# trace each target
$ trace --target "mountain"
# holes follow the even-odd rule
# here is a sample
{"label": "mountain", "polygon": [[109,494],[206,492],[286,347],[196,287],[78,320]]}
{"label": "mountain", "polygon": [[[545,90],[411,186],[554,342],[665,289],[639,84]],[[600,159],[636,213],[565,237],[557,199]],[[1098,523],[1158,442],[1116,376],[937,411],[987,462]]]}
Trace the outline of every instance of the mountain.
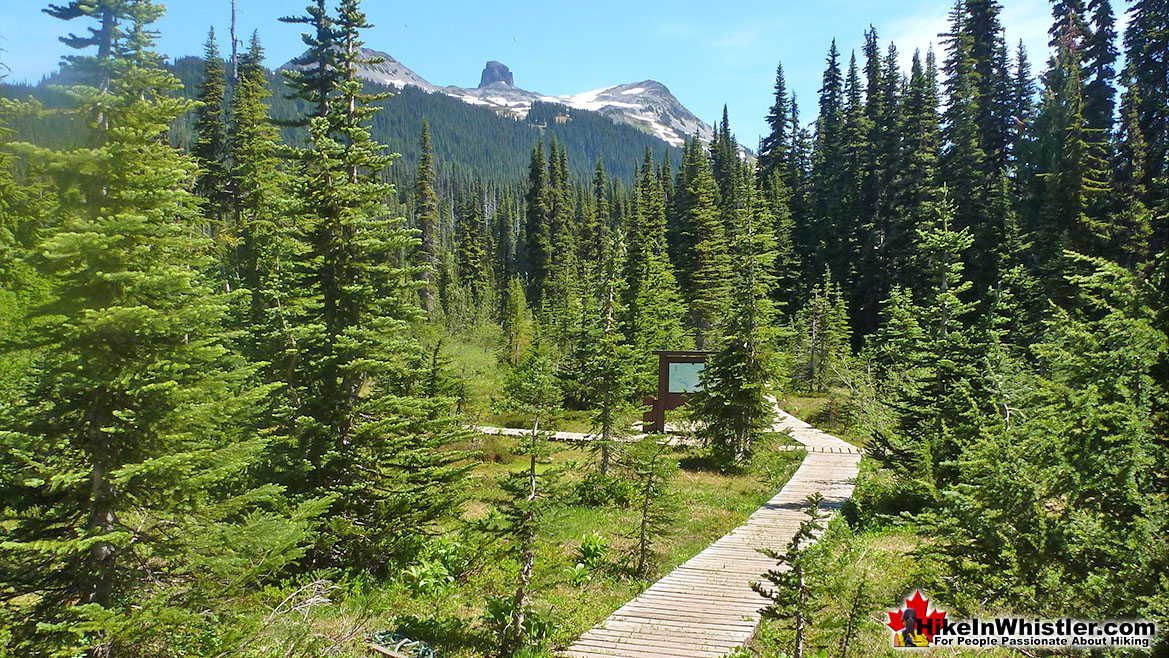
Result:
{"label": "mountain", "polygon": [[[369,123],[374,138],[402,156],[390,172],[397,177],[410,171],[419,160],[418,141],[423,121],[429,122],[432,146],[439,170],[464,179],[483,177],[497,181],[525,181],[532,149],[538,140],[555,141],[567,151],[569,168],[574,176],[590,180],[598,160],[613,178],[631,182],[648,148],[659,163],[667,154],[676,167],[681,160],[681,149],[661,139],[650,130],[616,121],[600,112],[575,108],[558,99],[516,89],[512,73],[502,64],[488,65],[479,89],[438,88],[391,57],[383,54],[381,63],[368,65],[362,72],[371,93],[393,92],[392,96],[376,103],[381,109]],[[49,111],[35,115],[13,116],[8,123],[18,139],[58,150],[76,146],[88,133],[84,114]],[[67,87],[75,81],[58,73],[34,85],[0,83],[0,98],[37,99],[47,111],[77,106]],[[303,116],[314,109],[291,95],[279,72],[270,73],[272,117],[286,122]],[[166,67],[181,80],[183,97],[196,97],[205,64],[199,57],[179,57]],[[193,111],[173,123],[169,135],[173,144],[189,149],[195,141]],[[281,128],[282,141],[291,145],[304,145],[308,137],[304,128],[287,125]],[[512,108],[500,108],[499,97],[517,104]],[[400,179],[403,191],[409,185]]]}
{"label": "mountain", "polygon": [[[713,137],[713,129],[687,109],[662,83],[652,80],[617,85],[573,95],[551,96],[515,87],[513,71],[498,61],[487,61],[478,87],[438,86],[431,83],[386,53],[370,49],[363,49],[363,56],[382,62],[362,66],[358,75],[369,81],[400,89],[406,86],[413,86],[428,92],[448,95],[470,104],[489,108],[503,115],[518,119],[526,119],[534,103],[544,103],[597,113],[615,123],[628,125],[658,138],[672,146],[680,146],[688,138],[696,135],[706,142]],[[280,68],[289,68],[291,62]]]}

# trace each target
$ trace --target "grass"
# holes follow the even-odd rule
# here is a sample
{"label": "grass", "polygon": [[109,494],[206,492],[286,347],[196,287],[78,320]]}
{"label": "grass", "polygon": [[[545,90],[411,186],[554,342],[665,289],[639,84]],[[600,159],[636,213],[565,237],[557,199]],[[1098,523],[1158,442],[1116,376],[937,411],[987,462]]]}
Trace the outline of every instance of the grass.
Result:
{"label": "grass", "polygon": [[[329,574],[327,583],[305,580],[264,591],[260,600],[267,609],[274,609],[301,588],[322,589],[315,605],[307,593],[295,614],[282,615],[264,631],[264,641],[253,645],[257,655],[309,655],[368,656],[364,637],[376,631],[395,631],[429,642],[447,658],[478,658],[494,654],[494,640],[483,618],[488,599],[512,596],[520,567],[510,547],[494,536],[478,533],[475,527],[504,495],[498,483],[500,475],[526,470],[529,458],[517,454],[520,443],[512,437],[482,436],[471,447],[483,451],[471,474],[469,497],[461,519],[446,528],[446,536],[416,564],[383,578],[349,574]],[[536,613],[553,624],[545,649],[562,648],[659,578],[741,523],[785,484],[803,457],[802,451],[768,450],[779,441],[765,441],[751,467],[722,473],[680,448],[667,454],[682,466],[670,485],[671,494],[680,504],[667,535],[656,543],[652,568],[646,579],[637,579],[632,570],[637,511],[615,505],[589,506],[576,501],[574,488],[591,468],[595,457],[583,446],[553,442],[551,453],[539,462],[538,471],[563,470],[562,483],[555,493],[555,503],[538,536],[533,587]],[[581,579],[573,578],[583,536],[596,533],[607,538],[607,556]],[[415,575],[424,569],[447,569],[450,575],[425,584]]]}
{"label": "grass", "polygon": [[[248,650],[255,656],[369,656],[366,638],[376,632],[395,632],[430,643],[444,658],[479,658],[495,654],[495,639],[484,615],[490,600],[512,596],[520,567],[512,547],[496,536],[480,531],[504,495],[499,478],[528,468],[528,456],[519,454],[522,437],[482,435],[463,446],[479,454],[469,478],[469,493],[460,518],[448,525],[415,562],[385,576],[322,572],[255,593],[258,610],[273,611]],[[561,471],[563,480],[553,495],[555,502],[538,535],[532,592],[537,615],[552,624],[542,655],[565,646],[653,582],[744,521],[788,481],[805,453],[772,449],[791,442],[787,436],[773,435],[761,440],[751,466],[722,472],[705,459],[680,447],[667,454],[680,468],[668,487],[677,509],[665,535],[657,541],[650,571],[644,579],[633,574],[635,534],[639,519],[637,510],[616,505],[587,505],[579,503],[574,491],[586,473],[595,470],[595,456],[583,445],[556,442],[536,466],[539,472]],[[461,410],[475,424],[529,428],[530,418],[496,412],[494,401],[501,393],[500,365],[497,357],[498,329],[489,327],[442,339],[442,353],[462,383]],[[577,567],[583,537],[594,534],[604,536],[609,546],[604,558],[583,573]],[[589,411],[566,411],[548,420],[548,429],[590,431]]]}
{"label": "grass", "polygon": [[780,407],[794,416],[857,447],[863,447],[868,438],[855,423],[852,423],[848,408],[849,397],[846,390],[832,389],[823,393],[803,392],[787,392],[781,395],[779,401]]}

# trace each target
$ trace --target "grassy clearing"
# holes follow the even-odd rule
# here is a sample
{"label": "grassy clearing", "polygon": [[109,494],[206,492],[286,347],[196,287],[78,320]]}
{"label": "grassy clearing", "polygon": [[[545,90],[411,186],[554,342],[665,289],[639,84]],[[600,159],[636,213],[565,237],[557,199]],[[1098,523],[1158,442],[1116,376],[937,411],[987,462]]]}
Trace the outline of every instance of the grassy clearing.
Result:
{"label": "grassy clearing", "polygon": [[[512,437],[482,436],[469,446],[482,454],[471,475],[470,492],[462,519],[450,526],[418,563],[381,579],[359,574],[320,574],[320,581],[304,580],[260,592],[260,603],[272,610],[291,597],[253,646],[258,655],[307,655],[369,656],[364,637],[377,631],[395,631],[429,642],[447,658],[468,658],[494,655],[494,639],[483,616],[489,599],[511,596],[520,565],[505,542],[476,530],[503,495],[497,477],[527,468],[528,457],[516,455],[518,444]],[[534,586],[537,616],[552,623],[545,651],[564,646],[657,579],[739,524],[783,486],[802,460],[803,452],[767,451],[778,443],[769,441],[750,468],[726,473],[709,468],[706,461],[680,449],[669,454],[682,468],[669,487],[678,509],[668,535],[656,544],[657,553],[650,576],[644,581],[631,575],[637,511],[615,505],[589,506],[577,501],[576,489],[584,474],[592,470],[593,457],[582,445],[554,444],[555,451],[538,465],[538,470],[560,469],[564,475],[555,495],[557,502],[538,539]],[[596,533],[606,538],[609,550],[595,567],[582,570],[577,566],[583,536]]]}

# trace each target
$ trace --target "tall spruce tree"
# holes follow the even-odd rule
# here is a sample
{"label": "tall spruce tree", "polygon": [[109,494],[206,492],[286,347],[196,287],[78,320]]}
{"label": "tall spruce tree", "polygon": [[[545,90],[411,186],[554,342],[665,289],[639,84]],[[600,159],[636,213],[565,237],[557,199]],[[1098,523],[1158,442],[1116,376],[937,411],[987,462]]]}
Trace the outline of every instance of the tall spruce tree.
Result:
{"label": "tall spruce tree", "polygon": [[776,69],[776,79],[774,87],[774,102],[766,118],[770,131],[768,135],[762,138],[758,154],[758,167],[761,180],[767,180],[776,171],[786,172],[789,162],[788,152],[791,147],[791,114],[789,110],[791,102],[788,97],[786,83],[781,63]]}
{"label": "tall spruce tree", "polygon": [[690,320],[695,332],[695,344],[698,349],[709,349],[717,343],[717,327],[727,307],[731,263],[722,217],[718,205],[718,187],[708,162],[700,156],[694,176],[686,192],[692,200],[685,219],[689,232],[688,277],[691,292],[688,305]]}
{"label": "tall spruce tree", "polygon": [[93,40],[75,40],[71,45],[98,50],[73,60],[85,69],[108,72],[95,86],[76,89],[84,113],[101,118],[91,126],[90,146],[61,153],[40,152],[57,170],[74,172],[57,180],[57,222],[37,247],[37,267],[54,280],[51,298],[37,311],[36,345],[41,355],[34,389],[5,409],[0,443],[15,459],[16,478],[5,478],[2,575],[7,601],[23,600],[21,615],[6,630],[8,648],[24,655],[138,656],[179,633],[196,633],[232,652],[241,640],[230,626],[231,615],[213,603],[237,595],[302,554],[310,518],[321,511],[320,501],[308,500],[289,513],[281,487],[254,484],[249,477],[266,443],[256,424],[270,389],[249,385],[255,367],[228,349],[224,323],[229,297],[205,275],[215,257],[192,188],[198,171],[195,162],[167,144],[167,128],[193,105],[175,95],[179,82],[161,68],[149,27],[162,13],[161,7],[142,1],[54,8],[58,17],[101,17]]}
{"label": "tall spruce tree", "polygon": [[1081,77],[1082,69],[1079,42],[1081,37],[1075,31],[1074,22],[1069,20],[1064,25],[1065,30],[1052,69],[1046,76],[1047,91],[1041,111],[1049,117],[1053,130],[1047,137],[1053,141],[1048,151],[1052,154],[1040,218],[1049,292],[1062,299],[1066,293],[1063,276],[1065,269],[1062,250],[1068,249],[1087,255],[1099,254],[1108,238],[1108,228],[1104,220],[1104,201],[1108,186],[1107,162],[1101,158],[1101,151],[1092,147],[1084,114],[1085,86]]}
{"label": "tall spruce tree", "polygon": [[470,293],[470,302],[477,308],[485,301],[485,297],[492,286],[487,259],[487,230],[485,214],[484,191],[480,183],[472,186],[470,197],[466,201],[465,209],[460,224],[460,233],[458,253],[459,273],[463,285]]}
{"label": "tall spruce tree", "polygon": [[[316,297],[299,322],[314,328],[302,346],[306,358],[300,359],[300,462],[291,474],[305,491],[337,493],[317,558],[372,569],[383,568],[397,551],[418,540],[418,530],[455,509],[465,468],[456,464],[461,455],[441,449],[461,434],[449,412],[451,400],[427,397],[420,387],[421,349],[409,325],[419,317],[414,301],[417,270],[397,265],[396,253],[417,248],[418,239],[401,218],[387,217],[386,199],[394,190],[379,175],[393,160],[371,137],[367,124],[378,110],[373,103],[385,97],[363,93],[357,67],[378,62],[362,57],[360,32],[370,27],[357,0],[341,0],[336,17],[318,12],[319,5],[309,5],[306,16],[295,19],[316,31],[305,60],[331,59],[337,68],[325,78],[300,71],[286,77],[292,89],[305,101],[323,101],[326,114],[309,117],[310,145],[300,152],[297,186],[308,252],[301,259],[302,286]],[[319,47],[330,47],[331,54],[315,53]]]}
{"label": "tall spruce tree", "polygon": [[599,433],[594,450],[599,454],[599,466],[601,474],[608,474],[614,444],[628,433],[624,430],[633,390],[637,360],[622,328],[624,285],[621,272],[625,258],[624,246],[617,234],[611,237],[605,246],[597,289],[597,299],[590,306],[584,329],[588,354],[584,363],[585,379],[592,390],[595,410],[592,420],[593,428]]}
{"label": "tall spruce tree", "polygon": [[656,389],[657,358],[652,355],[653,350],[677,350],[693,347],[693,340],[684,327],[685,312],[674,271],[666,246],[664,201],[661,186],[654,171],[652,154],[647,151],[636,193],[634,213],[636,224],[630,231],[638,238],[630,241],[629,251],[637,247],[637,254],[629,253],[627,259],[627,279],[631,288],[626,328],[638,362],[636,388],[637,393],[648,394]]}
{"label": "tall spruce tree", "polygon": [[771,298],[774,279],[775,242],[772,230],[773,220],[751,177],[744,176],[738,190],[742,200],[730,224],[733,281],[730,290],[731,306],[721,328],[722,338],[716,353],[710,356],[703,371],[703,389],[693,398],[694,413],[708,423],[699,433],[715,456],[724,463],[737,463],[749,459],[758,436],[770,427],[774,416],[773,405],[767,398],[767,390],[776,375],[774,355],[770,352],[774,337],[774,307]]}
{"label": "tall spruce tree", "polygon": [[794,380],[806,383],[809,391],[822,392],[827,391],[830,385],[838,380],[838,374],[847,368],[852,333],[849,321],[848,304],[839,283],[835,281],[830,270],[826,270],[821,281],[812,290],[805,304],[796,314],[795,323],[797,332]]}
{"label": "tall spruce tree", "polygon": [[224,231],[224,222],[229,208],[230,190],[225,161],[227,145],[225,111],[225,75],[213,28],[209,32],[204,51],[204,72],[199,86],[195,125],[197,136],[192,152],[200,168],[194,191],[204,200],[204,211],[209,223],[212,234],[218,234]]}
{"label": "tall spruce tree", "polygon": [[552,233],[544,143],[542,139],[532,150],[526,197],[526,216],[525,220],[526,254],[529,300],[534,308],[539,309],[542,303],[553,256]]}
{"label": "tall spruce tree", "polygon": [[1163,0],[1136,0],[1129,9],[1130,19],[1124,35],[1126,58],[1130,67],[1129,84],[1139,91],[1133,113],[1140,129],[1145,147],[1144,165],[1145,197],[1142,201],[1160,219],[1155,222],[1150,240],[1150,251],[1157,253],[1169,248],[1169,219],[1163,219],[1169,216],[1169,59],[1163,55],[1169,48],[1169,9]]}
{"label": "tall spruce tree", "polygon": [[910,77],[901,111],[900,124],[902,165],[894,180],[896,200],[896,210],[887,239],[889,261],[895,272],[894,284],[911,289],[920,289],[922,276],[919,270],[914,246],[917,228],[932,220],[931,213],[939,193],[939,162],[942,147],[938,109],[936,70],[932,51],[929,52],[924,69],[918,52],[912,60]]}
{"label": "tall spruce tree", "polygon": [[840,69],[839,52],[834,39],[829,50],[819,100],[819,115],[816,122],[815,139],[811,161],[810,208],[803,221],[797,224],[797,235],[801,250],[810,255],[805,261],[804,279],[817,278],[826,266],[843,251],[841,222],[847,211],[847,197],[845,193],[847,170],[844,152],[844,80]]}
{"label": "tall spruce tree", "polygon": [[918,229],[919,248],[924,259],[929,289],[922,298],[917,311],[918,323],[926,334],[917,361],[906,363],[906,369],[916,374],[916,381],[905,382],[900,399],[895,400],[896,426],[891,434],[876,437],[875,452],[884,463],[897,469],[918,486],[926,498],[936,497],[938,489],[954,482],[954,459],[958,456],[971,405],[969,385],[976,380],[977,353],[969,322],[975,305],[964,300],[973,284],[964,275],[963,253],[972,247],[974,240],[967,228],[954,230],[954,205],[947,198],[935,207],[935,221]]}
{"label": "tall spruce tree", "polygon": [[431,314],[437,309],[436,296],[436,280],[438,269],[439,253],[438,198],[435,192],[436,174],[433,161],[428,122],[424,121],[420,135],[419,160],[415,173],[414,197],[415,223],[420,232],[420,261],[424,268],[421,275],[423,284],[419,289],[423,311]]}

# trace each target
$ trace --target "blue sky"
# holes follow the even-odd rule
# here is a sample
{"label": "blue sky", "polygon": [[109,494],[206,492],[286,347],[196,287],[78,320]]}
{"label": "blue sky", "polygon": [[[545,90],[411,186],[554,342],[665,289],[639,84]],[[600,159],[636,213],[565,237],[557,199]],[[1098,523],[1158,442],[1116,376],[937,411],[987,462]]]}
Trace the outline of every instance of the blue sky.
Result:
{"label": "blue sky", "polygon": [[[592,0],[585,2],[479,0],[475,2],[365,0],[365,10],[375,27],[366,34],[368,46],[386,51],[435,85],[476,86],[485,61],[497,59],[512,68],[517,86],[551,95],[571,94],[627,82],[655,79],[667,85],[683,104],[710,123],[720,116],[724,102],[729,106],[732,128],[742,143],[753,148],[766,128],[764,117],[771,103],[775,64],[782,61],[790,87],[798,93],[803,118],[811,121],[828,43],[835,37],[844,55],[863,44],[863,32],[871,22],[883,42],[895,41],[906,65],[915,47],[926,49],[946,26],[947,0],[780,0],[719,3],[674,0],[667,2]],[[83,32],[85,24],[60,22],[40,12],[47,3],[40,0],[3,0],[0,16],[0,58],[11,70],[10,79],[35,81],[55,68],[66,48],[56,38],[70,31]],[[230,0],[172,0],[161,23],[160,50],[168,56],[199,54],[209,26],[214,25],[225,50]],[[304,3],[294,0],[238,0],[240,35],[259,29],[271,66],[279,65],[302,50],[299,26],[278,23],[277,17],[298,11]],[[1051,20],[1047,0],[1003,0],[1008,43],[1025,41],[1037,71],[1046,57],[1046,32]]]}

